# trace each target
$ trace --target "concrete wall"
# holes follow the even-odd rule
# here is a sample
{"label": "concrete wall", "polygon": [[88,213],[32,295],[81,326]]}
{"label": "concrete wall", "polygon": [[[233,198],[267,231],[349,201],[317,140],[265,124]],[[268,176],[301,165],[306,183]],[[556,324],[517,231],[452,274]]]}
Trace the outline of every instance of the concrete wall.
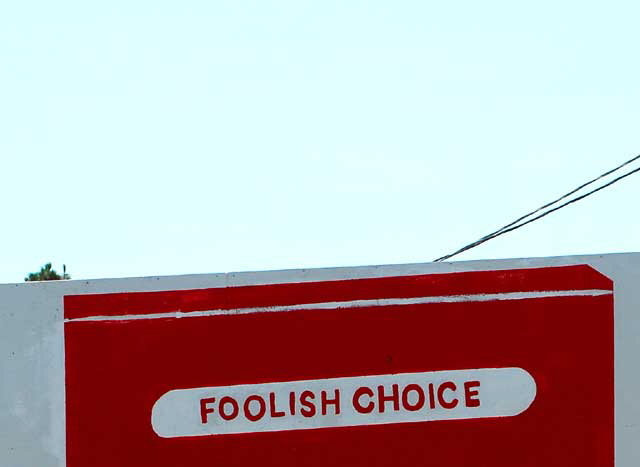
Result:
{"label": "concrete wall", "polygon": [[9,284],[0,287],[0,465],[11,467],[65,467],[65,396],[63,296],[70,295],[123,292],[179,290],[259,284],[265,284],[439,273],[585,264],[589,264],[613,280],[615,285],[615,387],[616,409],[616,466],[621,467],[636,467],[640,462],[640,405],[637,396],[640,391],[640,270],[640,253],[605,255],[397,265],[349,268],[254,272],[184,276]]}

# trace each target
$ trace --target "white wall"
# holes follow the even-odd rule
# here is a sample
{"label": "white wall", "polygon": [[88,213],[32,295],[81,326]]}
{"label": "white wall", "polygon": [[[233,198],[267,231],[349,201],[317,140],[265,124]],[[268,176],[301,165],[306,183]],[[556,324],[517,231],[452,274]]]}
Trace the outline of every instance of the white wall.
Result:
{"label": "white wall", "polygon": [[64,354],[62,301],[64,295],[75,294],[190,289],[236,285],[312,281],[332,279],[517,268],[577,264],[590,264],[615,281],[616,380],[616,458],[618,467],[637,467],[640,463],[640,405],[637,395],[640,391],[640,280],[640,253],[606,255],[399,265],[329,269],[299,270],[118,279],[10,284],[0,286],[0,465],[10,467],[65,467],[64,374]]}

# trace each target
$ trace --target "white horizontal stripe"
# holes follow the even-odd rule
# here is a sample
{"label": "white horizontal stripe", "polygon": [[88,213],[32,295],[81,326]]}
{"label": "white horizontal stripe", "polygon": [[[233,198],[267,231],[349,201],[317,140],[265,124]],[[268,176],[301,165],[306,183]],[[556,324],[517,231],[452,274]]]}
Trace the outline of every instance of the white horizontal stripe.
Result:
{"label": "white horizontal stripe", "polygon": [[[507,367],[359,376],[308,380],[179,389],[170,390],[160,397],[152,407],[151,422],[154,433],[163,438],[177,438],[184,437],[348,427],[387,424],[507,417],[517,416],[528,409],[537,396],[537,385],[532,375],[520,367]],[[365,404],[377,405],[378,410],[363,411],[358,391],[362,389],[382,388],[390,394],[393,386],[403,392],[402,406],[384,411],[384,401],[371,401],[367,395],[364,399]],[[303,413],[302,400],[306,391],[319,399],[322,393],[333,395],[335,404],[327,410]],[[428,393],[446,382],[453,383],[449,397],[456,399],[455,406],[444,407],[440,400]],[[251,421],[247,403],[250,397],[270,408]],[[222,417],[221,401],[225,398],[244,408],[237,411],[233,418]],[[478,389],[471,397],[461,389],[470,383]],[[405,391],[412,386],[413,396],[410,400]],[[467,397],[477,400],[477,405],[469,404]],[[273,416],[279,405],[281,415]],[[418,393],[422,393],[422,402],[418,402]],[[408,404],[416,404],[408,409]]]}
{"label": "white horizontal stripe", "polygon": [[108,321],[115,321],[149,319],[184,318],[210,316],[244,314],[267,312],[283,312],[305,310],[396,306],[421,304],[467,302],[477,302],[532,299],[554,297],[593,296],[609,295],[614,292],[607,290],[593,289],[591,290],[553,291],[531,292],[518,292],[491,294],[486,294],[400,298],[377,299],[315,303],[292,305],[231,309],[221,309],[185,312],[168,312],[162,313],[108,316],[94,316],[78,318],[65,319],[65,322]]}

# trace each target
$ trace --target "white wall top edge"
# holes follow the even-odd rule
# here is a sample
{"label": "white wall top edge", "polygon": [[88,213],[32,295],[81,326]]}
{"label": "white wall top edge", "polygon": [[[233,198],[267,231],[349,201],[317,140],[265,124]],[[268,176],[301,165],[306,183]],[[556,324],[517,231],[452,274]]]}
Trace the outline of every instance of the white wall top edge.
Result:
{"label": "white wall top edge", "polygon": [[[309,268],[278,270],[196,274],[167,276],[157,276],[56,281],[28,282],[0,284],[0,291],[6,288],[37,287],[52,290],[59,290],[62,295],[76,294],[160,291],[170,289],[174,290],[269,284],[293,282],[306,282],[362,278],[370,278],[438,273],[446,273],[479,270],[496,270],[589,264],[593,266],[606,263],[615,257],[627,257],[628,261],[640,260],[640,252],[589,255],[461,261],[453,262],[434,262],[364,266],[352,266],[329,268]],[[601,270],[602,273],[607,274],[607,270]]]}

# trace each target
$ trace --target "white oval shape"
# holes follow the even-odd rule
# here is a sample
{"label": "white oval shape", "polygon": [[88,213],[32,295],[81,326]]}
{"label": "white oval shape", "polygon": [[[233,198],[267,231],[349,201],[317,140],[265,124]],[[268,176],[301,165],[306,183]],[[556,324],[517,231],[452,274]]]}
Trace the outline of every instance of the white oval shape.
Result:
{"label": "white oval shape", "polygon": [[153,405],[151,420],[153,429],[158,436],[168,438],[179,437],[279,431],[447,420],[456,420],[515,416],[525,411],[536,398],[536,382],[525,369],[512,367],[395,374],[213,387],[173,390],[166,393]]}

